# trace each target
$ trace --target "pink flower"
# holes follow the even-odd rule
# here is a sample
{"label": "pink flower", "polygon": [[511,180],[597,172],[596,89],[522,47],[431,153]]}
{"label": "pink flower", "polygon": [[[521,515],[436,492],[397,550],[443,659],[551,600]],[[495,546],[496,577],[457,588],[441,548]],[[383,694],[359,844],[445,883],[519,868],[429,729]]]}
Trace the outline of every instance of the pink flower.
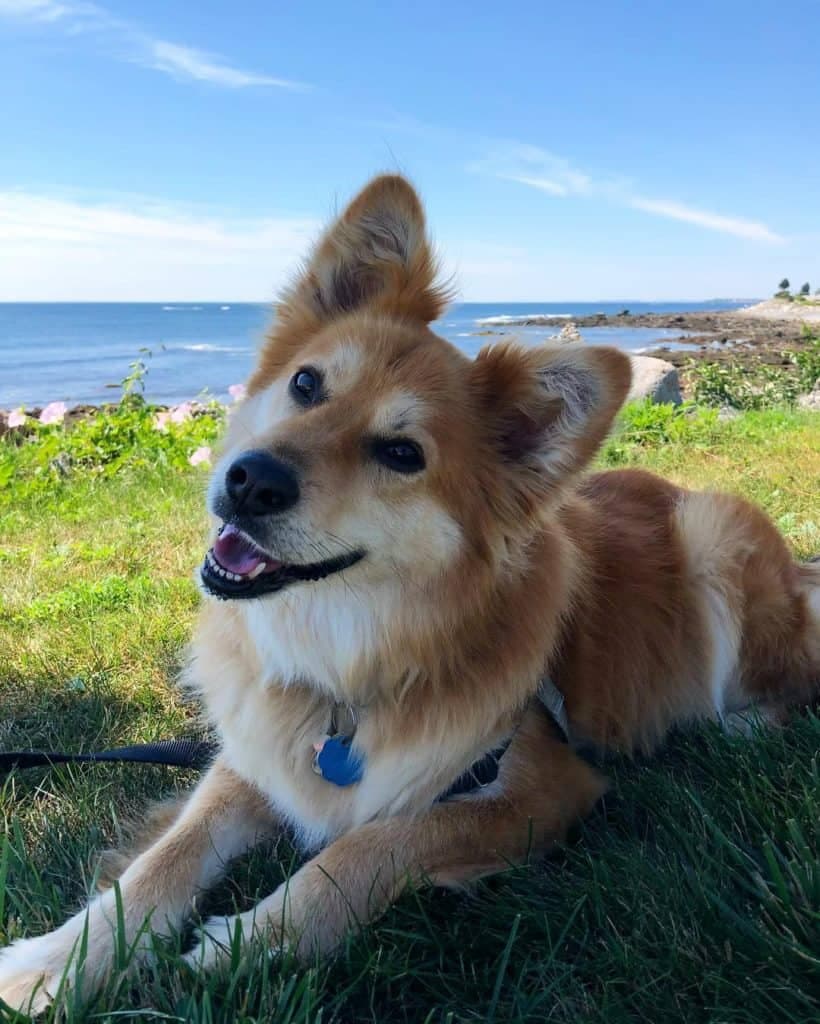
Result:
{"label": "pink flower", "polygon": [[159,431],[166,432],[171,413],[167,411],[161,411],[155,415],[153,423],[155,429]]}
{"label": "pink flower", "polygon": [[60,423],[63,421],[67,410],[65,402],[57,402],[48,403],[41,413],[39,419],[40,423],[47,425],[51,424]]}
{"label": "pink flower", "polygon": [[229,386],[228,391],[234,402],[241,402],[246,396],[246,387],[242,384],[234,384]]}
{"label": "pink flower", "polygon": [[8,428],[13,428],[21,426],[24,424],[27,417],[22,407],[21,407],[11,412],[8,416],[7,422]]}
{"label": "pink flower", "polygon": [[189,463],[193,466],[201,464],[210,464],[211,458],[211,448],[208,446],[200,446],[189,458]]}
{"label": "pink flower", "polygon": [[192,405],[190,402],[186,402],[179,405],[172,410],[170,414],[170,422],[177,424],[181,423],[192,417]]}

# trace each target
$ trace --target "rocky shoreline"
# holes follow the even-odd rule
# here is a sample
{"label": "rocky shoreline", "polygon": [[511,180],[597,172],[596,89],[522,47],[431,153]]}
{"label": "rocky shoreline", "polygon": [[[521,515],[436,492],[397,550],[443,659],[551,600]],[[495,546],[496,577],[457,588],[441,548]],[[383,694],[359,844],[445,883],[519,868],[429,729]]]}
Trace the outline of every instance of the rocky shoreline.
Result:
{"label": "rocky shoreline", "polygon": [[[583,341],[583,329],[609,327],[631,327],[647,329],[647,341],[641,356],[633,356],[633,372],[642,361],[648,373],[650,364],[662,360],[681,371],[693,362],[726,363],[757,368],[760,364],[789,367],[792,362],[782,353],[797,350],[806,345],[806,326],[820,334],[820,304],[791,304],[770,300],[754,306],[732,311],[648,313],[633,314],[627,309],[617,314],[598,313],[572,319],[543,315],[520,317],[490,318],[474,334],[491,339],[515,336],[517,327],[545,327],[544,340],[553,339],[564,343]],[[79,405],[65,411],[65,420],[70,422],[88,417],[106,406]],[[0,435],[6,432],[10,411],[0,410]],[[680,377],[680,394],[687,398],[688,388],[685,371]],[[194,416],[205,409],[199,402],[186,403]],[[652,342],[651,329],[663,330],[665,335]],[[42,410],[38,408],[26,410],[27,415],[36,419]],[[661,370],[657,366],[650,372],[660,379]],[[669,338],[668,331],[680,331],[679,335]],[[664,391],[663,401],[675,400]],[[159,411],[165,406],[151,406]]]}
{"label": "rocky shoreline", "polygon": [[[782,350],[799,348],[804,343],[804,327],[815,322],[813,317],[799,319],[793,315],[755,315],[756,306],[745,310],[714,312],[646,313],[633,314],[626,310],[617,314],[596,314],[575,318],[570,322],[582,332],[585,328],[622,327],[680,331],[678,337],[658,339],[654,344],[649,334],[644,351],[680,367],[692,360],[714,362],[761,362],[779,365],[784,364]],[[541,326],[563,332],[571,326],[565,318],[535,316],[506,321],[501,325],[479,331],[480,335],[512,335],[517,327]],[[671,348],[669,342],[685,348]]]}

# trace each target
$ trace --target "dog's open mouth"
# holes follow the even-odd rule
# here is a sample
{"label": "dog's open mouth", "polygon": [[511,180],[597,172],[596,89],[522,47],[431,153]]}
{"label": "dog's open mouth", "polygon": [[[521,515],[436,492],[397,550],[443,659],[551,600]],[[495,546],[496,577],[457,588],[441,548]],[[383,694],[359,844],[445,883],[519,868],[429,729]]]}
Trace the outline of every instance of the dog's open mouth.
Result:
{"label": "dog's open mouth", "polygon": [[320,562],[307,564],[288,564],[274,559],[233,523],[223,525],[213,546],[207,553],[200,572],[203,585],[212,595],[225,599],[252,598],[277,591],[290,584],[301,581],[317,581],[348,568],[365,557],[363,552],[355,551]]}

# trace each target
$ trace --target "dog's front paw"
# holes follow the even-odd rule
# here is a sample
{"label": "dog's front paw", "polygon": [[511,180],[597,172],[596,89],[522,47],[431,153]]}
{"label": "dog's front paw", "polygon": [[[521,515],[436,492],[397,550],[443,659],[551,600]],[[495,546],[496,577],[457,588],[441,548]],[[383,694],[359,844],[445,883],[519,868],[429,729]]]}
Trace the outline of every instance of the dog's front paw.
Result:
{"label": "dog's front paw", "polygon": [[245,937],[242,928],[240,917],[211,917],[194,930],[194,945],[184,958],[188,965],[196,969],[212,969],[229,960],[235,942],[245,942]]}
{"label": "dog's front paw", "polygon": [[195,945],[185,956],[185,960],[190,967],[200,970],[210,970],[230,962],[235,949],[245,947],[250,943],[263,937],[272,954],[278,950],[278,946],[270,946],[269,937],[257,927],[254,912],[228,917],[213,917],[202,923],[194,932]]}
{"label": "dog's front paw", "polygon": [[52,933],[42,937],[19,940],[12,945],[0,951],[0,1000],[14,1009],[31,1014],[41,1013],[55,997],[64,978],[70,985],[72,948],[61,949],[60,944],[53,939],[59,933]]}

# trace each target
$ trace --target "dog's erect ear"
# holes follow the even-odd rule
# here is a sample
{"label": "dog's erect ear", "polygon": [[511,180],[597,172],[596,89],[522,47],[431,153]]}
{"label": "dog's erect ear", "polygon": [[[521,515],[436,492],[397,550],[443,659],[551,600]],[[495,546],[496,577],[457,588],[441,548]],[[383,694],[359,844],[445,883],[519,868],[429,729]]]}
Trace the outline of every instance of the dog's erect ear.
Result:
{"label": "dog's erect ear", "polygon": [[283,317],[311,314],[320,323],[340,314],[368,306],[378,310],[428,323],[438,318],[448,300],[448,289],[436,284],[436,260],[427,236],[423,207],[411,185],[399,175],[383,175],[371,181],[320,239],[303,273],[283,297],[278,312]]}
{"label": "dog's erect ear", "polygon": [[490,435],[489,441],[502,456],[502,462],[520,496],[542,500],[587,464],[599,448],[630,388],[631,370],[628,358],[615,349],[574,344],[527,349],[513,344],[501,344],[481,350],[472,368],[472,386],[476,389]]}

